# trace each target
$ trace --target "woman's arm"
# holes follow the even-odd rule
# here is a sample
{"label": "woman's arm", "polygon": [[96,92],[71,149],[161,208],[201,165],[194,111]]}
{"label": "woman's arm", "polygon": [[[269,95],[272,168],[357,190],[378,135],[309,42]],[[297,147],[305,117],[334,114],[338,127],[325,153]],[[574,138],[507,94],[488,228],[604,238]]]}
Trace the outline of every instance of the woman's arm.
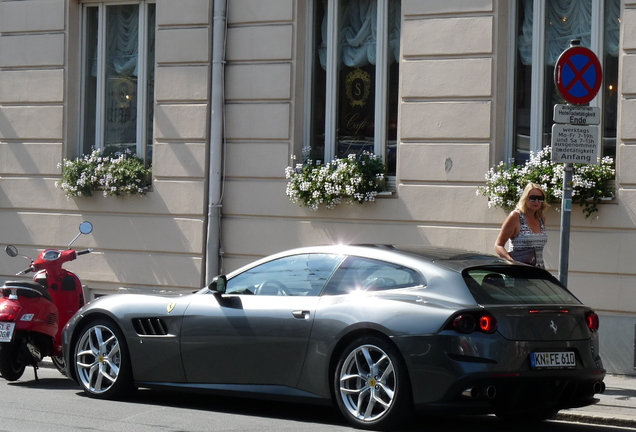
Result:
{"label": "woman's arm", "polygon": [[512,211],[503,223],[495,244],[494,249],[498,256],[509,260],[513,260],[505,248],[505,246],[508,240],[517,236],[520,230],[520,223],[518,211]]}

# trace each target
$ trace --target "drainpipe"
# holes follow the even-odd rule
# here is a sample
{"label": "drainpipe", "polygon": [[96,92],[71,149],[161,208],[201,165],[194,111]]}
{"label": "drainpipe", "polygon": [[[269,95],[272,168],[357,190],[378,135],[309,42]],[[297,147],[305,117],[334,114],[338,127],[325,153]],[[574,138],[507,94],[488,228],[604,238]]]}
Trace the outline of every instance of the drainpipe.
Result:
{"label": "drainpipe", "polygon": [[224,137],[224,74],[227,0],[214,0],[213,9],[212,71],[211,77],[210,141],[208,182],[209,186],[208,197],[207,232],[205,261],[205,272],[204,276],[207,286],[219,272],[219,259],[221,252],[221,209],[223,194],[223,165]]}

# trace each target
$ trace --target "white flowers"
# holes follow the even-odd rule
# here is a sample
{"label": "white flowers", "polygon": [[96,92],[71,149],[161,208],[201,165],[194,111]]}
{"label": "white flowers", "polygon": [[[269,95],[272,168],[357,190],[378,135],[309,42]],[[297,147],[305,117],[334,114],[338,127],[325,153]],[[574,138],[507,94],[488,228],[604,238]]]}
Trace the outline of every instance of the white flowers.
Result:
{"label": "white flowers", "polygon": [[[529,160],[522,166],[515,166],[511,160],[509,164],[501,162],[489,169],[485,176],[486,185],[478,187],[477,195],[487,196],[489,208],[496,207],[509,211],[515,206],[525,186],[530,182],[540,184],[546,195],[547,203],[557,203],[561,201],[563,190],[564,164],[551,162],[551,147],[546,147],[539,152],[531,152]],[[612,183],[615,175],[614,162],[611,157],[605,157],[600,160],[598,165],[574,165],[574,170],[572,182],[573,190],[573,200],[582,206],[585,216],[589,217],[598,210],[597,205],[602,198],[613,198],[615,193]]]}
{"label": "white flowers", "polygon": [[[284,170],[288,181],[286,193],[290,200],[296,204],[308,207],[313,210],[318,210],[322,204],[327,208],[332,209],[344,199],[349,203],[361,203],[374,201],[377,193],[384,190],[384,182],[386,169],[380,158],[372,153],[365,151],[358,156],[350,153],[345,159],[336,159],[329,163],[322,165],[319,160],[314,163],[308,159],[310,147],[303,147],[303,154],[304,164],[296,164],[294,168],[288,167]],[[291,156],[293,162],[296,156]]]}
{"label": "white flowers", "polygon": [[72,160],[65,159],[58,167],[63,167],[62,180],[55,182],[55,187],[60,187],[68,197],[78,196],[90,197],[94,191],[102,190],[104,196],[118,196],[122,194],[145,194],[149,186],[151,168],[146,168],[142,160],[127,149],[124,153],[119,153],[109,156],[103,156],[98,150],[94,150],[91,154]]}

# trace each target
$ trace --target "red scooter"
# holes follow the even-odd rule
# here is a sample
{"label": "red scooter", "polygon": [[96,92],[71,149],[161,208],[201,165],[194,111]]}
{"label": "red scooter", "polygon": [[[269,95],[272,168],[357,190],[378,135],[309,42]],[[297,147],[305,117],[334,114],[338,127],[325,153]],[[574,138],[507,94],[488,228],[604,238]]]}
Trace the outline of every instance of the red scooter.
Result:
{"label": "red scooter", "polygon": [[27,365],[34,366],[36,381],[39,362],[45,357],[50,356],[54,365],[60,372],[66,373],[61,344],[61,333],[66,323],[85,303],[83,288],[79,278],[73,273],[61,267],[64,263],[75,259],[80,255],[90,253],[92,249],[77,251],[70,247],[80,235],[91,233],[93,228],[91,222],[82,222],[79,227],[80,231],[69,244],[67,250],[48,249],[41,252],[36,260],[19,254],[16,246],[10,245],[5,248],[8,255],[12,257],[21,256],[31,260],[31,266],[16,275],[22,275],[32,272],[36,272],[33,278],[34,282],[22,281],[7,281],[0,289],[2,293],[0,300],[0,373],[5,380],[14,381],[20,379]]}

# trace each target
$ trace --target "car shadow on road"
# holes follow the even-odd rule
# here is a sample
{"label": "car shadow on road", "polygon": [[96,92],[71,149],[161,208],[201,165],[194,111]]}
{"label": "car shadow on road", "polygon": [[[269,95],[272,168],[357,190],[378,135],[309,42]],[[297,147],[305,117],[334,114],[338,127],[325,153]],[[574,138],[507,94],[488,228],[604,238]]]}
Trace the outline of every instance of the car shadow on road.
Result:
{"label": "car shadow on road", "polygon": [[606,396],[613,396],[619,399],[623,400],[627,400],[631,398],[636,398],[636,390],[632,389],[610,388],[612,389],[606,389],[603,394]]}
{"label": "car shadow on road", "polygon": [[170,392],[151,390],[138,390],[134,400],[138,403],[142,401],[160,405],[166,404],[180,407],[201,409],[230,414],[236,414],[270,418],[281,418],[306,422],[338,425],[342,426],[348,424],[340,414],[337,408],[326,406],[284,402],[224,396],[211,396],[206,394]]}
{"label": "car shadow on road", "polygon": [[[312,424],[333,426],[334,430],[344,430],[357,431],[344,418],[336,407],[223,396],[140,389],[125,402],[158,406],[200,410],[233,415],[248,416],[301,422],[306,425]],[[523,420],[513,423],[505,422],[493,416],[431,415],[415,415],[407,424],[399,428],[387,429],[383,432],[414,432],[418,431],[437,432],[538,432],[610,432],[633,431],[633,429],[607,426],[551,421],[524,424]],[[88,397],[82,392],[78,392],[79,396]]]}

